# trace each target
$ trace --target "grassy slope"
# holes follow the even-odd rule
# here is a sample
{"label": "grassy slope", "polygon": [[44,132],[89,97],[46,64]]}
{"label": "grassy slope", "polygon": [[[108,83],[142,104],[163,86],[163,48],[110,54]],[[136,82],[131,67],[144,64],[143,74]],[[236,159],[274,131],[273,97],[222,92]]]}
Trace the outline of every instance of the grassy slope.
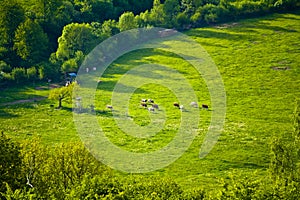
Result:
{"label": "grassy slope", "polygon": [[[207,129],[210,116],[209,112],[201,111],[201,128],[198,136],[188,151],[179,159],[168,167],[151,174],[167,175],[173,177],[183,186],[190,187],[201,185],[208,187],[216,184],[218,178],[226,177],[228,173],[238,170],[244,176],[258,169],[258,175],[264,175],[269,159],[269,149],[268,145],[273,135],[288,134],[292,132],[292,115],[294,107],[294,99],[300,96],[299,88],[300,84],[300,62],[298,58],[300,51],[300,15],[292,14],[278,14],[263,18],[247,20],[228,26],[195,29],[185,33],[200,43],[209,53],[221,72],[227,93],[227,111],[225,129],[213,151],[203,160],[197,159],[203,135]],[[49,108],[50,101],[46,100],[37,103],[29,103],[20,105],[0,106],[0,129],[18,140],[24,139],[36,134],[41,136],[46,143],[52,144],[78,139],[72,120],[72,114],[69,109],[58,111]],[[96,104],[96,109],[105,110],[105,105],[110,103],[110,95],[114,85],[121,74],[132,67],[144,63],[159,63],[173,66],[182,73],[188,72],[190,68],[185,62],[172,55],[157,51],[148,50],[141,52],[136,52],[121,58],[108,70],[103,82],[99,87],[98,96],[99,100]],[[159,134],[150,140],[136,140],[121,133],[114,128],[114,122],[109,112],[103,112],[98,116],[107,131],[107,135],[117,144],[123,148],[141,152],[160,148],[169,141],[176,130],[176,125],[178,121],[178,113],[169,107],[168,129],[166,129],[165,134]],[[163,87],[160,92],[151,93],[151,85],[146,85],[132,96],[131,105],[133,109],[139,99],[145,97],[152,97],[160,100],[160,104],[167,106],[168,99],[176,98]],[[7,101],[47,95],[45,91],[37,91],[30,89],[18,89],[0,92],[0,104]],[[188,73],[188,78],[196,89],[201,101],[209,102],[209,95],[202,80],[196,75]],[[130,113],[138,124],[144,125],[150,122],[146,112],[134,110]],[[288,67],[290,70],[273,70],[273,67]]]}

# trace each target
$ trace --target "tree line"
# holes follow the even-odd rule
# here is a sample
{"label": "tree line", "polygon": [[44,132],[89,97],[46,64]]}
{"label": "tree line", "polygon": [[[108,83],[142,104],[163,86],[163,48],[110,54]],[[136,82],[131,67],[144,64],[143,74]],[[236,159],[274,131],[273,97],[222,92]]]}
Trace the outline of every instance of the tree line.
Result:
{"label": "tree line", "polygon": [[271,160],[267,176],[254,180],[248,177],[238,177],[232,176],[225,180],[221,181],[219,186],[214,191],[209,192],[202,188],[195,188],[191,190],[185,190],[171,178],[164,177],[123,174],[117,174],[109,168],[98,161],[90,154],[82,144],[78,143],[66,143],[53,147],[49,147],[42,144],[39,139],[32,140],[18,144],[14,142],[2,133],[0,137],[0,199],[165,199],[204,199],[208,200],[239,199],[266,200],[292,200],[299,199],[300,195],[300,152],[299,148],[300,142],[300,100],[298,100],[294,116],[294,131],[290,134],[285,133],[284,135],[274,138],[271,144],[270,154]]}
{"label": "tree line", "polygon": [[51,79],[59,79],[63,73],[76,71],[87,54],[99,43],[109,37],[123,31],[140,27],[154,27],[174,28],[180,30],[204,26],[211,24],[235,20],[242,18],[263,15],[270,12],[298,9],[300,5],[297,0],[142,0],[138,1],[128,0],[26,0],[1,0],[0,5],[0,84],[23,83],[27,81]]}

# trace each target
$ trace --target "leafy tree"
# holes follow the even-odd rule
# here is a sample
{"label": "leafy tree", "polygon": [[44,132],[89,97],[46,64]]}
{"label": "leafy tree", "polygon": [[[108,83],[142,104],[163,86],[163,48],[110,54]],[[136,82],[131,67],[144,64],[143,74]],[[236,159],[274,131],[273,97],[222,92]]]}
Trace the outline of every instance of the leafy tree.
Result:
{"label": "leafy tree", "polygon": [[60,88],[56,88],[50,91],[49,97],[47,97],[51,100],[57,100],[58,102],[58,108],[61,108],[62,106],[62,101],[70,102],[72,99],[72,92],[75,85],[75,83],[73,83],[67,86],[64,86]]}
{"label": "leafy tree", "polygon": [[79,51],[83,52],[83,54],[87,54],[98,44],[99,40],[94,31],[92,26],[89,24],[83,24],[73,23],[64,27],[62,35],[58,40],[59,45],[57,50],[56,53],[56,57],[59,61],[63,63],[65,61],[76,57],[76,52]]}
{"label": "leafy tree", "polygon": [[45,19],[41,25],[48,36],[50,43],[50,48],[51,52],[55,51],[56,50],[58,45],[57,43],[58,39],[61,35],[64,27],[65,26],[75,20],[74,17],[75,13],[74,8],[71,2],[67,1],[55,0],[44,0],[42,1],[46,1],[45,6],[46,6]]}
{"label": "leafy tree", "polygon": [[14,68],[12,71],[11,75],[13,80],[16,81],[17,85],[18,84],[22,82],[25,82],[27,80],[26,71],[24,68]]}
{"label": "leafy tree", "polygon": [[33,67],[29,68],[25,71],[27,71],[27,77],[29,81],[35,81],[37,77],[37,72],[36,67]]}
{"label": "leafy tree", "polygon": [[146,27],[152,24],[151,19],[150,13],[148,10],[144,12],[139,14],[140,15],[135,16],[135,19],[139,27]]}
{"label": "leafy tree", "polygon": [[101,28],[103,36],[107,38],[120,32],[118,26],[117,22],[114,20],[106,20],[108,21],[104,21]]}
{"label": "leafy tree", "polygon": [[138,26],[137,22],[136,22],[134,14],[131,12],[128,12],[124,13],[120,16],[118,26],[120,30],[120,31],[124,31],[132,29],[139,27]]}
{"label": "leafy tree", "polygon": [[11,72],[11,66],[9,65],[4,61],[0,61],[0,72],[3,72],[7,73]]}
{"label": "leafy tree", "polygon": [[73,5],[69,0],[65,1],[57,0],[28,0],[24,1],[20,1],[26,13],[26,16],[37,23],[41,26],[48,37],[50,42],[50,52],[54,52],[57,47],[57,39],[61,34],[63,27],[74,20],[75,11]]}
{"label": "leafy tree", "polygon": [[129,6],[128,0],[113,0],[113,4],[115,16],[117,17],[121,15],[123,13],[127,11],[132,10],[131,8],[130,10],[130,4]]}
{"label": "leafy tree", "polygon": [[6,182],[10,187],[15,188],[18,186],[20,179],[21,166],[22,160],[21,158],[20,147],[16,144],[2,132],[0,136],[0,192],[4,192],[6,189]]}
{"label": "leafy tree", "polygon": [[113,5],[112,1],[102,0],[74,0],[74,7],[76,11],[78,11],[77,17],[76,21],[81,23],[102,22],[109,19],[114,18],[114,14]]}
{"label": "leafy tree", "polygon": [[163,5],[163,10],[165,14],[165,24],[168,26],[166,27],[172,28],[176,26],[176,17],[180,10],[179,0],[166,0]]}
{"label": "leafy tree", "polygon": [[176,17],[176,22],[178,30],[179,29],[184,29],[188,27],[189,27],[190,23],[191,22],[189,17],[186,13],[182,12],[183,13],[179,13]]}
{"label": "leafy tree", "polygon": [[18,65],[18,61],[17,56],[14,51],[13,48],[13,41],[15,33],[16,30],[20,23],[24,22],[25,16],[24,11],[22,7],[14,0],[3,0],[0,4],[0,59],[13,66],[14,66]]}
{"label": "leafy tree", "polygon": [[38,67],[38,72],[40,81],[41,80],[45,80],[50,79],[55,81],[59,81],[61,77],[60,65],[54,64],[47,62],[42,62]]}
{"label": "leafy tree", "polygon": [[36,64],[44,60],[46,60],[49,55],[48,48],[48,41],[49,43],[47,36],[43,31],[39,24],[34,21],[27,19],[24,23],[20,24],[20,25],[16,31],[14,43],[14,48],[17,52],[17,53],[23,60],[27,61],[31,65]]}
{"label": "leafy tree", "polygon": [[76,72],[80,66],[83,61],[85,56],[82,51],[76,51],[75,54],[74,58],[70,58],[69,60],[64,61],[61,67],[61,70],[66,73],[67,72]]}
{"label": "leafy tree", "polygon": [[163,4],[161,4],[160,0],[154,0],[153,3],[153,7],[150,11],[150,24],[155,26],[162,27],[164,25],[165,21],[165,13],[163,9]]}
{"label": "leafy tree", "polygon": [[[23,172],[23,173],[27,180],[28,187],[32,187],[34,193],[38,199],[66,199],[70,191],[73,192],[78,190],[80,185],[82,188],[86,177],[93,177],[97,174],[104,177],[109,176],[110,170],[94,158],[81,143],[73,142],[59,145],[49,148],[41,143],[41,139],[34,138],[29,141],[22,142]],[[21,193],[29,193],[27,196],[31,195],[28,190]],[[108,184],[107,182],[103,182],[102,185]],[[11,196],[14,194],[11,191]],[[73,197],[68,199],[74,199]]]}

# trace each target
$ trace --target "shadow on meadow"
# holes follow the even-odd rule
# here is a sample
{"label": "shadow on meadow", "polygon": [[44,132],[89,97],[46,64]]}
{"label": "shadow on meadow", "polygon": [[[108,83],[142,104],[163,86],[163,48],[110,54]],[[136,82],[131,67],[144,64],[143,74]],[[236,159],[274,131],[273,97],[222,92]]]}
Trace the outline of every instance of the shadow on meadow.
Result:
{"label": "shadow on meadow", "polygon": [[230,29],[230,31],[235,32],[240,32],[238,33],[247,32],[245,33],[251,32],[259,34],[261,31],[261,30],[265,31],[266,30],[277,32],[298,32],[298,31],[290,27],[288,27],[286,28],[274,25],[270,25],[272,24],[269,22],[254,22],[253,25],[247,25],[243,26],[242,24],[242,28],[234,28]]}
{"label": "shadow on meadow", "polygon": [[146,93],[146,91],[140,88],[137,90],[135,89],[138,89],[132,86],[125,85],[122,83],[118,83],[119,80],[108,80],[110,81],[105,81],[101,82],[98,86],[98,90],[104,90],[106,91],[117,92],[115,91],[114,90],[117,83],[119,88],[120,89],[124,88],[125,89],[118,92],[125,93],[130,92],[131,94],[131,91],[135,91],[135,93],[137,93],[141,94]]}
{"label": "shadow on meadow", "polygon": [[229,167],[227,168],[241,168],[256,169],[265,169],[266,167],[265,165],[261,165],[256,163],[244,162],[232,161],[226,160],[221,161]]}
{"label": "shadow on meadow", "polygon": [[[214,38],[230,40],[235,40],[233,41],[240,40],[244,40],[248,38],[247,36],[243,34],[233,33],[228,33],[216,31],[211,30],[213,29],[207,30],[203,29],[195,29],[190,31],[186,33],[190,36],[204,38]],[[232,30],[231,28],[230,30]]]}
{"label": "shadow on meadow", "polygon": [[5,118],[5,119],[9,118],[18,117],[18,115],[10,112],[5,111],[0,108],[0,118]]}

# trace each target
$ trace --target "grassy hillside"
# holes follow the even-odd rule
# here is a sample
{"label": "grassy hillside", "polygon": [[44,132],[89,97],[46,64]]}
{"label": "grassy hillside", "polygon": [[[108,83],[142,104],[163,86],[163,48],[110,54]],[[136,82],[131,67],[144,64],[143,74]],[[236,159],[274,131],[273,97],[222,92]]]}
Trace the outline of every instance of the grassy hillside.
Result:
{"label": "grassy hillside", "polygon": [[[226,89],[227,103],[226,123],[222,134],[217,144],[209,155],[203,159],[198,158],[199,151],[204,135],[208,128],[211,111],[200,110],[201,120],[197,137],[187,152],[175,162],[168,167],[152,173],[165,176],[171,176],[179,183],[188,188],[200,185],[208,188],[213,185],[217,185],[219,179],[227,177],[229,173],[236,173],[242,176],[248,175],[253,177],[265,175],[269,160],[269,143],[274,135],[285,135],[287,139],[292,130],[292,121],[295,99],[300,97],[300,63],[299,59],[300,47],[300,18],[299,14],[277,14],[258,19],[253,19],[212,27],[189,30],[186,34],[201,44],[211,56],[219,69]],[[183,60],[175,55],[165,52],[150,49],[142,51],[133,52],[118,59],[106,72],[98,88],[96,108],[98,112],[99,121],[103,126],[107,136],[116,144],[125,149],[137,152],[143,152],[158,149],[167,144],[176,133],[177,125],[180,120],[180,112],[171,106],[176,97],[167,88],[161,87],[157,90],[153,90],[156,86],[152,84],[146,85],[135,91],[130,101],[130,114],[138,125],[147,125],[150,119],[147,111],[137,107],[141,98],[153,98],[166,108],[168,115],[165,131],[149,139],[137,139],[127,136],[117,129],[111,114],[105,107],[110,101],[114,86],[123,73],[135,66],[148,63],[156,63],[166,65],[175,69],[184,74],[190,81],[196,91],[200,103],[210,104],[210,97],[204,82],[199,75],[195,75],[192,67]],[[21,141],[35,135],[40,136],[45,143],[51,145],[58,143],[79,140],[73,121],[69,103],[63,110],[55,110],[49,106],[57,102],[39,99],[48,93],[47,85],[37,90],[32,87],[7,89],[0,92],[0,129],[16,140]],[[35,98],[41,101],[26,102],[21,104],[15,101]],[[8,104],[13,101],[17,104]],[[254,171],[258,172],[253,176]]]}

